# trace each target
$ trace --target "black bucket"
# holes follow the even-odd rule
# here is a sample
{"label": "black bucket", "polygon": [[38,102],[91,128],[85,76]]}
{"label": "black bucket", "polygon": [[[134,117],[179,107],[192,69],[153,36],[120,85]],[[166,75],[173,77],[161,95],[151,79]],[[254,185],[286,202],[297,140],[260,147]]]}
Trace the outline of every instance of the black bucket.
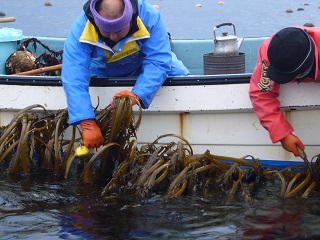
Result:
{"label": "black bucket", "polygon": [[245,53],[240,52],[239,55],[231,56],[216,56],[212,53],[210,53],[204,54],[203,58],[204,66],[204,75],[225,74],[230,74],[245,73]]}

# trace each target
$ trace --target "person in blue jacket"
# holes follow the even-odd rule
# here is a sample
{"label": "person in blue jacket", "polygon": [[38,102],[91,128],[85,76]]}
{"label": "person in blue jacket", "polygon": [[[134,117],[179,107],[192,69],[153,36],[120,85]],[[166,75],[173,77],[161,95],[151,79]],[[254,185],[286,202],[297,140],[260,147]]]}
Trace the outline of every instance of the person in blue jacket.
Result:
{"label": "person in blue jacket", "polygon": [[62,76],[62,82],[67,100],[70,125],[81,124],[83,142],[86,147],[92,148],[101,146],[104,141],[100,128],[96,125],[94,111],[89,93],[89,84],[91,76],[108,77],[119,77],[136,76],[137,80],[131,92],[126,90],[115,94],[113,98],[124,96],[130,96],[134,105],[138,100],[143,108],[148,108],[160,87],[168,76],[177,76],[188,75],[189,71],[171,50],[168,35],[160,14],[158,10],[145,0],[90,0],[83,6],[83,11],[73,24],[64,46]]}

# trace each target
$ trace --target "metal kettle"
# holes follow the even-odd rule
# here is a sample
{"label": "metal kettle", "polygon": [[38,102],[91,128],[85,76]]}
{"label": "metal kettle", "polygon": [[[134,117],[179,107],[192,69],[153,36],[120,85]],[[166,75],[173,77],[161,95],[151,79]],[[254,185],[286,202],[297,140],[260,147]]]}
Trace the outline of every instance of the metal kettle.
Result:
{"label": "metal kettle", "polygon": [[[244,38],[237,39],[235,25],[231,23],[223,23],[214,27],[213,34],[214,32],[214,42],[215,46],[214,48],[213,55],[218,56],[234,56],[239,55],[239,50],[244,39]],[[228,33],[223,31],[222,36],[216,36],[216,29],[221,27],[224,26],[233,26],[234,35],[228,35]]]}

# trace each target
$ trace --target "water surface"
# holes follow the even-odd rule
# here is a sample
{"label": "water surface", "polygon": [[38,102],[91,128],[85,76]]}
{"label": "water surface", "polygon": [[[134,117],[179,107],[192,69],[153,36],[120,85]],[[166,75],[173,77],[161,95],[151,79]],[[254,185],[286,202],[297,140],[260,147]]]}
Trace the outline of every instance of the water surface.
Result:
{"label": "water surface", "polygon": [[[296,0],[284,0],[278,1],[272,0],[268,1],[262,0],[225,0],[223,5],[219,5],[217,0],[149,0],[150,3],[160,6],[160,11],[168,30],[171,34],[173,39],[212,39],[213,35],[213,28],[221,23],[230,22],[236,26],[236,31],[238,37],[244,37],[269,36],[282,28],[295,25],[302,25],[307,22],[312,22],[315,26],[320,26],[319,9],[320,1]],[[7,15],[16,17],[16,21],[11,23],[2,23],[0,27],[11,27],[22,29],[25,35],[34,36],[66,37],[73,22],[81,12],[82,7],[86,0],[52,0],[48,1],[40,0],[1,0],[0,11]],[[234,30],[226,28],[224,30],[232,34]],[[44,6],[44,2],[50,2],[52,6]],[[287,13],[288,8],[292,10],[292,13]],[[195,7],[198,3],[203,7]],[[298,11],[299,8],[305,9],[302,11]]]}
{"label": "water surface", "polygon": [[90,185],[80,185],[74,176],[66,180],[55,179],[48,174],[25,176],[17,178],[10,178],[4,174],[0,174],[0,239],[160,239],[318,239],[320,235],[320,223],[319,194],[315,193],[308,198],[296,197],[285,199],[279,197],[279,184],[277,180],[264,183],[255,194],[253,201],[247,201],[240,193],[236,195],[233,201],[228,201],[228,195],[222,192],[211,193],[207,196],[182,196],[174,198],[167,198],[155,195],[146,198],[138,197],[122,197],[105,199],[100,196],[101,188]]}

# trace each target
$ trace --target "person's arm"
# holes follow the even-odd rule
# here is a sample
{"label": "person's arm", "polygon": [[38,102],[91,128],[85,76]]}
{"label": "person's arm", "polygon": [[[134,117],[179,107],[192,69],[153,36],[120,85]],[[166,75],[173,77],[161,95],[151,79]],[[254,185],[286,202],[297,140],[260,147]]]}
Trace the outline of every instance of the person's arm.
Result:
{"label": "person's arm", "polygon": [[293,132],[293,129],[291,125],[286,119],[280,108],[280,102],[278,99],[279,93],[279,89],[280,85],[274,82],[267,78],[265,73],[267,66],[267,55],[268,39],[259,48],[258,60],[253,72],[252,76],[250,80],[250,88],[249,93],[253,108],[259,119],[261,124],[264,128],[268,130],[271,139],[273,143],[277,142],[279,141]]}
{"label": "person's arm", "polygon": [[90,48],[93,46],[79,42],[80,36],[82,32],[86,19],[83,13],[76,21],[73,25],[64,45],[62,74],[62,83],[66,95],[67,101],[70,124],[78,124],[80,121],[88,119],[95,119],[95,116],[89,93],[89,89],[90,73],[89,68],[91,60],[90,53]]}
{"label": "person's arm", "polygon": [[144,53],[145,57],[142,64],[142,73],[138,77],[134,87],[133,86],[132,92],[137,95],[140,99],[141,104],[143,108],[148,108],[154,98],[156,93],[167,78],[170,71],[170,66],[172,58],[171,53],[170,44],[166,29],[160,15],[159,11],[153,8],[150,4],[145,4],[148,5],[143,7],[139,10],[140,12],[141,18],[144,23],[148,29],[150,33],[150,38],[143,40],[143,44],[140,50]]}
{"label": "person's arm", "polygon": [[87,44],[81,43],[79,41],[82,30],[86,21],[86,17],[82,14],[73,25],[71,30],[65,42],[63,57],[62,80],[64,90],[66,95],[68,108],[68,112],[70,124],[80,124],[82,131],[83,144],[87,147],[90,148],[98,147],[103,144],[104,140],[100,129],[95,122],[95,116],[89,93],[89,85],[90,75],[89,67],[90,67],[92,47]]}

